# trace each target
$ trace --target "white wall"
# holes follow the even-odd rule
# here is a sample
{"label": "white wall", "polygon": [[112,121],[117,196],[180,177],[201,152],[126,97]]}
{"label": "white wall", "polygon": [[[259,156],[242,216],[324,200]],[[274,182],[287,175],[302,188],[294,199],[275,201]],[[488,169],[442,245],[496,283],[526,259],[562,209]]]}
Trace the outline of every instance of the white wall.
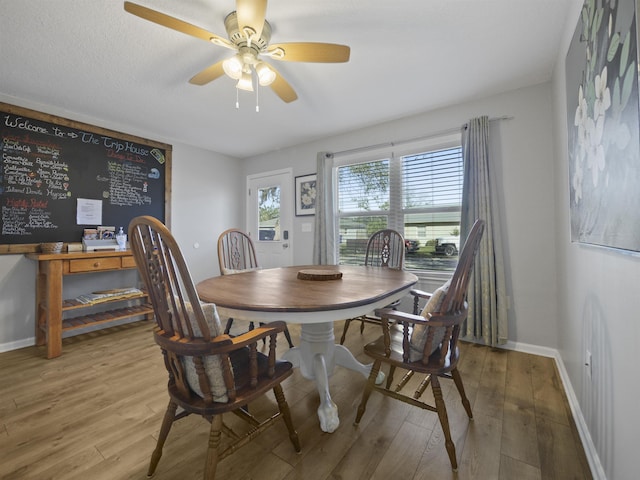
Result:
{"label": "white wall", "polygon": [[192,276],[196,282],[219,273],[217,249],[217,237],[225,230],[233,227],[242,228],[244,224],[244,206],[240,200],[245,189],[245,180],[241,173],[241,162],[215,153],[188,146],[177,144],[173,148],[174,158],[180,158],[180,164],[174,160],[172,187],[172,207],[171,222],[172,230],[187,260]]}
{"label": "white wall", "polygon": [[[640,393],[635,353],[640,343],[640,255],[633,256],[617,251],[571,243],[570,232],[567,113],[572,119],[575,112],[568,112],[564,68],[565,56],[578,19],[581,3],[576,0],[575,12],[566,28],[567,37],[560,49],[553,79],[555,150],[555,166],[557,207],[556,228],[556,247],[558,254],[558,347],[601,464],[607,479],[638,479],[637,454],[638,433],[640,426],[637,404]],[[584,364],[586,349],[592,353],[592,374],[590,379]],[[637,209],[636,204],[628,207]]]}
{"label": "white wall", "polygon": [[35,286],[36,264],[22,255],[0,255],[0,351],[9,350],[34,344],[35,312]]}
{"label": "white wall", "polygon": [[[239,160],[219,154],[173,142],[169,139],[158,138],[135,127],[119,124],[111,124],[51,106],[35,104],[0,95],[0,101],[147,138],[173,145],[172,158],[172,175],[171,230],[181,246],[192,275],[196,282],[210,276],[219,274],[216,245],[218,235],[225,229],[244,225],[244,208],[239,200],[244,190],[244,181]],[[19,255],[0,255],[0,352],[34,344],[35,312],[35,286],[36,262]],[[106,274],[91,274],[91,288],[106,288],[111,283],[125,282],[126,287],[132,281],[129,272]],[[64,298],[71,298],[80,293],[86,293],[86,287],[83,283],[88,277],[84,275],[66,277]]]}
{"label": "white wall", "polygon": [[[507,274],[511,281],[509,320],[509,340],[513,342],[556,348],[557,344],[556,325],[557,312],[555,275],[554,172],[551,91],[551,85],[547,83],[477,101],[401,119],[377,126],[252,158],[244,161],[244,175],[293,166],[295,176],[314,173],[316,169],[316,152],[321,151],[341,151],[368,145],[414,138],[456,128],[475,116],[486,115],[490,117],[513,116],[513,119],[491,122],[492,147],[504,210],[500,212],[504,233],[504,241],[507,257]],[[294,260],[296,264],[308,264],[312,258],[313,233],[301,232],[303,222],[313,222],[307,217],[296,217],[294,225]]]}

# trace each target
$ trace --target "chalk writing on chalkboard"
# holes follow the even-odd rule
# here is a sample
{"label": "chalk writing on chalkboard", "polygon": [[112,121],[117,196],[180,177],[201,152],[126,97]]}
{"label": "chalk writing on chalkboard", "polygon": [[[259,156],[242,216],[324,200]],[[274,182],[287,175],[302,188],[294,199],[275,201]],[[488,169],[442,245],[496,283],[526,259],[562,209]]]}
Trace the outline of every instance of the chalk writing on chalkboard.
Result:
{"label": "chalk writing on chalkboard", "polygon": [[[91,226],[77,223],[77,199],[100,199],[102,206],[102,224],[126,227],[132,218],[139,215],[152,215],[166,222],[168,199],[171,146],[0,103],[0,198],[1,212],[0,245],[27,244],[56,241],[77,242],[81,240],[84,227]],[[0,248],[3,254],[8,250]]]}

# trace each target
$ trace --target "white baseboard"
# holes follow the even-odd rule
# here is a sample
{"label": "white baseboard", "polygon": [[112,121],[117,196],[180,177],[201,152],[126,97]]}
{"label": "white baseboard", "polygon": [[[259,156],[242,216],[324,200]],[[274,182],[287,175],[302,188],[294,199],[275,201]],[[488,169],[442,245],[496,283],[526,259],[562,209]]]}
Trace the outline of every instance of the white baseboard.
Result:
{"label": "white baseboard", "polygon": [[[82,328],[78,328],[70,331],[66,331],[62,333],[62,339],[82,334],[93,331],[130,323],[134,323],[142,320],[143,316],[139,315],[140,316],[126,318],[106,323],[95,325],[89,325]],[[0,343],[0,353],[18,349],[35,345],[35,337],[30,337],[25,339],[21,339],[16,341],[4,343]]]}
{"label": "white baseboard", "polygon": [[5,343],[0,344],[0,353],[18,349],[35,345],[35,337],[31,337],[29,338],[23,339],[16,341]]}
{"label": "white baseboard", "polygon": [[556,358],[558,357],[558,353],[556,349],[529,344],[522,343],[509,341],[505,344],[499,347],[510,350],[542,356],[547,357]]}
{"label": "white baseboard", "polygon": [[580,436],[591,471],[594,480],[606,480],[606,476],[590,434],[576,395],[571,383],[563,361],[558,351],[551,348],[515,342],[508,342],[501,348],[548,357],[554,358],[561,378],[576,427]]}

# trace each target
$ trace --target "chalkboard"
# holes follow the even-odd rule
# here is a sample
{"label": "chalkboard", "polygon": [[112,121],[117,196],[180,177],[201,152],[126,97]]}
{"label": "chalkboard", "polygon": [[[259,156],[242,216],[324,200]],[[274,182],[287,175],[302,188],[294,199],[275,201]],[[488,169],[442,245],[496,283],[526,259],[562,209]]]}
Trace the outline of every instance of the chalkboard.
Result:
{"label": "chalkboard", "polygon": [[84,229],[105,226],[123,227],[125,231],[131,219],[139,215],[151,215],[169,224],[171,165],[171,145],[161,143],[6,104],[0,102],[0,202],[0,253],[24,253],[37,251],[41,242],[81,242]]}

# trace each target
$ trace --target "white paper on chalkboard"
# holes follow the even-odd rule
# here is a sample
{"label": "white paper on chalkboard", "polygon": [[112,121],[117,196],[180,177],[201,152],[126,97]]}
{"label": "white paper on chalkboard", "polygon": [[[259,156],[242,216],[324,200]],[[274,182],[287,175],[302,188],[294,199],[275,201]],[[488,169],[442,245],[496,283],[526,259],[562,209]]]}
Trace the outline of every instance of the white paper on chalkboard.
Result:
{"label": "white paper on chalkboard", "polygon": [[102,200],[89,199],[77,198],[77,225],[100,225],[102,222]]}

